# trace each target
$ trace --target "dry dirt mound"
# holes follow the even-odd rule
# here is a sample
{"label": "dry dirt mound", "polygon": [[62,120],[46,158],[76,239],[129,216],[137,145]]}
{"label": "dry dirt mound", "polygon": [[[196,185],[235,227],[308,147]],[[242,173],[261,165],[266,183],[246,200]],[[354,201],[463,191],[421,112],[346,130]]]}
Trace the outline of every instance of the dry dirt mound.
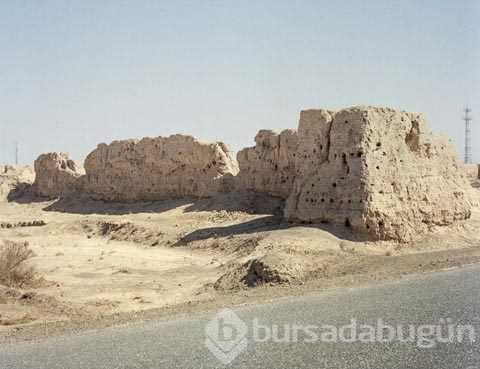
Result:
{"label": "dry dirt mound", "polygon": [[86,231],[89,237],[96,236],[106,237],[115,241],[128,241],[143,245],[156,246],[163,242],[164,233],[162,232],[154,231],[134,224],[130,222],[99,221],[93,224],[85,221],[82,225],[83,229]]}
{"label": "dry dirt mound", "polygon": [[231,263],[225,267],[226,271],[216,282],[213,286],[218,290],[229,290],[250,287],[256,287],[262,285],[271,285],[287,283],[291,284],[296,283],[301,283],[306,275],[305,262],[299,258],[293,257],[286,257],[286,255],[279,255],[271,253],[266,255],[252,258],[240,263],[235,262]]}
{"label": "dry dirt mound", "polygon": [[6,326],[26,324],[33,322],[39,319],[52,318],[56,320],[66,319],[76,317],[85,316],[86,310],[61,301],[55,297],[29,290],[14,289],[0,285],[0,307],[2,304],[4,308],[0,308],[0,326]]}
{"label": "dry dirt mound", "polygon": [[210,237],[204,239],[200,239],[190,242],[184,242],[180,241],[174,246],[187,246],[191,249],[207,249],[220,252],[224,255],[231,255],[236,258],[240,258],[244,256],[252,254],[261,244],[262,241],[266,236],[262,234],[257,234],[255,235],[239,235],[235,236],[233,235],[222,237],[213,235]]}

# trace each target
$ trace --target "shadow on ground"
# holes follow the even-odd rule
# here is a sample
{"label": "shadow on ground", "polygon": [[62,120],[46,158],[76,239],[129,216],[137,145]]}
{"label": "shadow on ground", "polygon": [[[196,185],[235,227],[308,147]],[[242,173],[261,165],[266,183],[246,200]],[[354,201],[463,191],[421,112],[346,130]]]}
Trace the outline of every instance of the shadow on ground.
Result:
{"label": "shadow on ground", "polygon": [[20,204],[26,204],[46,201],[48,199],[37,196],[33,192],[31,183],[21,182],[16,184],[14,188],[10,191],[6,197],[7,202],[14,202]]}
{"label": "shadow on ground", "polygon": [[95,200],[86,195],[73,194],[64,196],[44,208],[45,211],[53,211],[66,213],[85,214],[123,215],[141,213],[160,213],[182,207],[184,212],[219,211],[240,211],[254,214],[281,215],[283,210],[283,200],[278,198],[252,193],[232,193],[228,194],[221,194],[214,197],[202,199],[189,198],[175,199],[169,199],[147,202],[123,203],[125,202],[107,202],[99,200]]}
{"label": "shadow on ground", "polygon": [[196,230],[182,237],[174,246],[183,246],[193,241],[203,240],[211,238],[225,237],[229,236],[250,234],[269,231],[289,228],[291,225],[278,216],[268,216],[259,218],[248,221],[242,223],[224,226],[210,227]]}
{"label": "shadow on ground", "polygon": [[367,235],[357,234],[353,232],[350,228],[340,225],[323,223],[315,224],[309,224],[293,223],[285,221],[281,216],[275,215],[271,215],[237,224],[222,226],[210,227],[196,230],[182,237],[174,246],[184,246],[191,242],[195,241],[239,235],[243,235],[280,230],[295,228],[312,228],[319,229],[332,234],[341,239],[352,241],[366,241],[369,239]]}
{"label": "shadow on ground", "polygon": [[193,200],[186,199],[164,200],[166,201],[144,202],[129,203],[117,202],[106,202],[99,200],[95,200],[85,197],[82,199],[71,197],[65,197],[57,200],[42,210],[49,211],[67,213],[88,215],[91,214],[114,215],[124,215],[142,213],[161,213],[190,204]]}
{"label": "shadow on ground", "polygon": [[[182,246],[194,241],[236,235],[243,235],[300,227],[316,228],[330,233],[339,238],[352,241],[367,241],[367,237],[363,235],[354,233],[350,228],[340,225],[325,223],[295,223],[287,222],[283,217],[284,200],[279,198],[251,192],[235,192],[202,199],[189,198],[175,199],[169,199],[147,202],[124,203],[120,202],[108,202],[92,199],[89,195],[74,193],[68,194],[47,205],[43,210],[47,211],[87,215],[91,214],[112,215],[123,215],[145,213],[161,213],[180,208],[186,213],[193,212],[210,212],[215,211],[242,212],[266,216],[236,224],[204,228],[193,231],[180,239],[174,246]],[[46,201],[28,194],[15,200],[20,203]]]}

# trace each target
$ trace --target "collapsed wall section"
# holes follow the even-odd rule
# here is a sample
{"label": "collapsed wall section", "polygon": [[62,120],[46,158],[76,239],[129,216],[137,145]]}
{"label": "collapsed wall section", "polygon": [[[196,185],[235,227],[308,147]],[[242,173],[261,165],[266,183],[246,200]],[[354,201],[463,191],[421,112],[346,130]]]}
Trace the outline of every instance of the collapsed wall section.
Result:
{"label": "collapsed wall section", "polygon": [[37,195],[51,198],[60,196],[65,190],[73,188],[78,178],[84,174],[83,167],[71,159],[64,153],[53,152],[40,155],[34,162],[35,180],[32,186],[33,192]]}
{"label": "collapsed wall section", "polygon": [[173,135],[168,137],[146,138],[139,140],[129,140],[115,141],[110,144],[101,144],[87,156],[85,162],[86,176],[82,180],[82,190],[92,194],[96,198],[111,201],[125,201],[154,200],[172,197],[181,197],[185,196],[204,197],[223,191],[229,182],[227,179],[238,173],[238,165],[229,148],[223,142],[211,143],[202,143],[190,136],[182,135]]}

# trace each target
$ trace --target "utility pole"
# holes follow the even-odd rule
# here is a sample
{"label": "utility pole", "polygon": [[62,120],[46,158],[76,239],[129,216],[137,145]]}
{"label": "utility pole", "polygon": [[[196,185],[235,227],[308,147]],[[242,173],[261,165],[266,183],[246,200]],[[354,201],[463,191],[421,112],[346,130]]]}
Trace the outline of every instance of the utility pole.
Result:
{"label": "utility pole", "polygon": [[464,110],[464,115],[463,119],[465,123],[465,155],[464,160],[465,164],[471,164],[472,162],[471,151],[471,125],[472,119],[470,113],[471,113],[471,109],[467,106]]}
{"label": "utility pole", "polygon": [[18,141],[15,141],[15,165],[18,165],[19,159],[18,161],[19,157],[19,146]]}

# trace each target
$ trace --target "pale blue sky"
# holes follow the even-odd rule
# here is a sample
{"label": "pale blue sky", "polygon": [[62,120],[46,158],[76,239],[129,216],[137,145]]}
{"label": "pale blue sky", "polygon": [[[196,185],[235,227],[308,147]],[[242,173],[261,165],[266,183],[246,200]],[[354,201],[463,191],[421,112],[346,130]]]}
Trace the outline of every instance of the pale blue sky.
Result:
{"label": "pale blue sky", "polygon": [[358,104],[383,105],[426,113],[433,129],[449,134],[459,145],[459,151],[463,154],[462,106],[468,102],[474,110],[474,159],[480,163],[480,2],[476,0],[414,0],[312,1],[306,0],[180,1],[0,0],[0,162],[13,162],[14,140],[20,141],[20,160],[27,164],[44,151],[65,151],[80,160],[100,142],[109,142],[113,139],[188,133],[206,140],[223,140],[237,150],[252,143],[258,128],[296,128],[300,109],[319,107],[334,109]]}

